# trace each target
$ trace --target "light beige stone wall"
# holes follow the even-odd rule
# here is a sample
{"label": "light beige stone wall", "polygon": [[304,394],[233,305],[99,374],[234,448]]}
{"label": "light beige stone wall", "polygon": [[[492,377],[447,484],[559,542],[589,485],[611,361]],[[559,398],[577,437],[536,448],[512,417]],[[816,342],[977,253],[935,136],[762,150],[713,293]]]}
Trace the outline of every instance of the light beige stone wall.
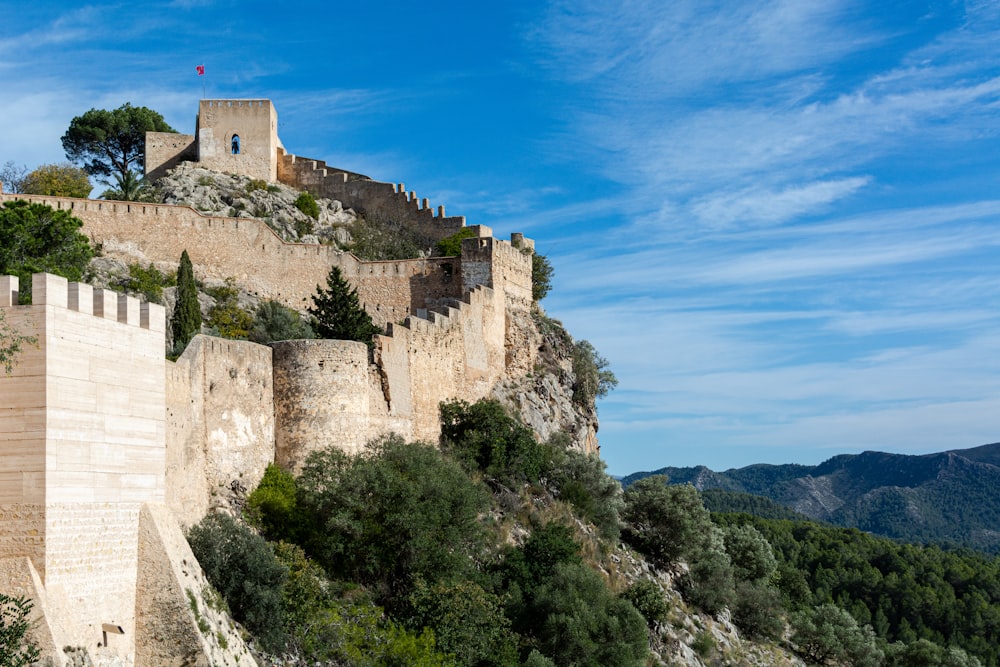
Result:
{"label": "light beige stone wall", "polygon": [[371,353],[363,343],[321,340],[274,343],[276,461],[283,466],[297,470],[310,452],[333,446],[351,454],[361,451],[369,440],[393,431],[406,438],[436,442],[440,433],[439,402],[459,398],[471,401],[487,397],[505,374],[504,296],[495,290],[480,286],[454,305],[407,318],[404,323],[392,326],[387,336],[377,336]]}
{"label": "light beige stone wall", "polygon": [[150,179],[156,179],[163,176],[182,161],[192,161],[197,159],[197,148],[194,135],[189,135],[165,132],[147,132],[145,138],[144,172],[146,177]]}
{"label": "light beige stone wall", "polygon": [[259,482],[268,464],[274,462],[274,410],[271,348],[244,341],[233,341],[199,335],[194,337],[176,363],[167,362],[167,420],[166,503],[183,526],[190,526],[201,520],[213,507],[222,505],[233,480],[238,480],[246,489],[253,489]]}
{"label": "light beige stone wall", "polygon": [[446,216],[443,204],[433,208],[427,198],[418,198],[416,192],[406,190],[405,185],[376,181],[364,176],[329,166],[325,161],[288,154],[282,149],[278,150],[277,180],[297,189],[310,191],[316,196],[339,200],[346,207],[361,211],[367,216],[404,223],[421,234],[436,241],[455,233],[466,225],[465,216]]}
{"label": "light beige stone wall", "polygon": [[[44,584],[54,625],[63,629],[63,640],[73,645],[96,646],[104,622],[126,627],[126,634],[94,655],[98,665],[131,660],[134,652],[134,616],[138,513],[141,503],[164,501],[164,308],[46,274],[33,276],[33,306],[5,306],[5,313],[14,325],[38,337],[38,345],[26,347],[11,376],[0,376],[0,405],[6,406],[0,418],[0,498],[6,499],[0,516],[12,523],[0,526],[3,557],[30,557]],[[12,294],[17,279],[6,277],[0,291]],[[28,539],[20,542],[7,536],[24,530],[28,522]],[[27,426],[19,433],[15,426],[21,419]]]}
{"label": "light beige stone wall", "polygon": [[[277,152],[280,145],[277,135],[277,112],[269,100],[254,99],[250,100],[200,100],[197,133],[198,162],[205,168],[226,173],[236,173],[272,182],[277,181]],[[232,145],[234,136],[239,136],[239,153],[233,154]]]}

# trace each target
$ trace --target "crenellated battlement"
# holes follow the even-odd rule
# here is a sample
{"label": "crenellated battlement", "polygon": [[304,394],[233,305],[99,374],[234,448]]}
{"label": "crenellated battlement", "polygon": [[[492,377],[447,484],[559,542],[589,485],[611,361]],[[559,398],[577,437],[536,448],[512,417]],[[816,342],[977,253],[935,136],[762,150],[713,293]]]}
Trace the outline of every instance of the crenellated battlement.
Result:
{"label": "crenellated battlement", "polygon": [[[48,274],[34,274],[32,278],[32,306],[40,307],[45,306],[64,309],[156,332],[165,333],[165,310],[162,305],[141,301],[137,298],[109,290],[93,287],[87,283],[71,282],[59,276]],[[10,275],[0,276],[0,307],[18,307],[19,277]]]}

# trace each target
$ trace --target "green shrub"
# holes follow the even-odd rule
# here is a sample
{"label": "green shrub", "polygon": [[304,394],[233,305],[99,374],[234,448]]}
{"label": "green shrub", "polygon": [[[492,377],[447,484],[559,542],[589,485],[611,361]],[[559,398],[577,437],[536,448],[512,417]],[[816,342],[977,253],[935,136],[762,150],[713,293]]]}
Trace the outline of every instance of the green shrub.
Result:
{"label": "green shrub", "polygon": [[486,477],[507,484],[525,482],[536,483],[551,463],[551,453],[546,447],[538,443],[532,431],[509,415],[497,400],[481,400],[473,404],[460,400],[441,404],[441,445],[443,450],[449,453],[471,470],[481,471]]}
{"label": "green shrub", "polygon": [[262,538],[224,514],[211,514],[189,530],[188,539],[192,550],[212,586],[223,596],[235,619],[243,623],[268,651],[279,651],[285,642],[282,602],[284,585],[289,571],[278,560],[269,544]]}
{"label": "green shrub", "polygon": [[492,666],[501,667],[517,664],[516,636],[511,629],[511,622],[504,614],[501,599],[472,582],[425,584],[419,581],[410,597],[411,610],[408,623],[413,628],[427,627],[433,630],[439,651],[453,655],[459,665],[486,667]]}
{"label": "green shrub", "polygon": [[239,340],[248,340],[253,322],[253,316],[238,305],[238,291],[235,286],[235,281],[230,277],[223,286],[209,288],[204,290],[216,299],[216,303],[209,312],[208,326],[214,330],[218,335],[224,338]]}
{"label": "green shrub", "polygon": [[258,190],[262,191],[266,191],[269,187],[266,181],[262,179],[252,179],[245,185],[245,191],[248,195]]}
{"label": "green shrub", "polygon": [[572,366],[575,378],[573,386],[573,402],[583,406],[591,406],[596,398],[604,398],[611,390],[617,386],[618,381],[613,372],[608,368],[609,362],[597,353],[592,344],[585,340],[575,343],[572,355]]}
{"label": "green shrub", "polygon": [[475,237],[476,233],[474,229],[470,227],[464,227],[457,232],[439,241],[435,244],[435,254],[439,256],[448,257],[453,257],[461,255],[462,243],[463,239]]}
{"label": "green shrub", "polygon": [[574,449],[561,450],[553,448],[556,453],[556,461],[550,474],[549,478],[558,498],[570,503],[583,517],[594,523],[603,538],[616,543],[620,534],[620,513],[623,507],[622,492],[620,483],[605,473],[606,465],[597,455],[589,455]]}
{"label": "green shrub", "polygon": [[557,565],[552,575],[537,589],[530,605],[530,616],[533,620],[533,634],[541,652],[552,659],[556,665],[588,667],[639,667],[645,664],[648,648],[646,621],[628,600],[612,595],[599,574],[583,565],[564,563]]}
{"label": "green shrub", "polygon": [[782,619],[783,611],[780,592],[763,582],[740,581],[736,588],[736,594],[731,606],[732,620],[747,636],[773,640],[781,637],[785,627]]}
{"label": "green shrub", "polygon": [[333,449],[309,455],[298,480],[300,504],[312,515],[316,528],[306,543],[307,549],[328,571],[370,587],[379,602],[395,609],[405,602],[418,579],[429,583],[468,575],[474,567],[473,555],[480,555],[486,537],[478,518],[489,502],[485,490],[467,477],[458,464],[445,459],[435,447],[420,443],[407,443],[395,435],[370,443],[368,455],[350,459]]}
{"label": "green shrub", "polygon": [[294,477],[274,463],[268,465],[262,478],[256,489],[252,491],[247,500],[247,508],[266,537],[271,540],[296,540],[303,527],[301,514],[297,501],[297,485]]}
{"label": "green shrub", "polygon": [[666,620],[670,607],[663,592],[657,584],[649,580],[639,580],[622,593],[622,597],[630,602],[645,619],[649,627],[653,628]]}
{"label": "green shrub", "polygon": [[743,526],[730,526],[723,529],[723,535],[726,552],[729,556],[733,566],[734,575],[738,581],[768,581],[776,571],[777,563],[771,546],[760,532],[751,525]]}
{"label": "green shrub", "polygon": [[669,485],[665,476],[653,475],[636,481],[625,490],[623,518],[627,524],[623,534],[626,541],[661,567],[669,566],[681,558],[695,553],[706,546],[706,541],[715,527],[696,490],[690,485]]}
{"label": "green shrub", "polygon": [[534,301],[540,301],[547,295],[551,288],[551,282],[554,270],[551,264],[546,256],[536,253],[532,253],[532,296]]}
{"label": "green shrub", "polygon": [[832,604],[826,604],[809,611],[792,615],[791,621],[792,633],[791,642],[806,660],[816,664],[826,664],[832,662],[840,664],[849,664],[855,667],[878,666],[884,657],[870,626],[859,627],[854,618],[846,611]]}
{"label": "green shrub", "polygon": [[0,667],[28,667],[40,658],[40,651],[27,635],[31,625],[29,619],[33,604],[27,597],[11,597],[0,593]]}
{"label": "green shrub", "polygon": [[125,291],[141,294],[148,302],[162,304],[163,288],[176,284],[176,276],[171,276],[160,271],[152,264],[145,267],[138,263],[131,263],[128,268],[129,275],[117,284]]}
{"label": "green shrub", "polygon": [[259,304],[255,313],[249,336],[250,340],[262,344],[268,344],[275,341],[312,339],[316,337],[308,322],[304,320],[298,312],[276,301],[268,300]]}
{"label": "green shrub", "polygon": [[294,206],[303,213],[316,221],[320,213],[320,209],[318,204],[312,194],[307,191],[303,191],[297,198],[294,203]]}

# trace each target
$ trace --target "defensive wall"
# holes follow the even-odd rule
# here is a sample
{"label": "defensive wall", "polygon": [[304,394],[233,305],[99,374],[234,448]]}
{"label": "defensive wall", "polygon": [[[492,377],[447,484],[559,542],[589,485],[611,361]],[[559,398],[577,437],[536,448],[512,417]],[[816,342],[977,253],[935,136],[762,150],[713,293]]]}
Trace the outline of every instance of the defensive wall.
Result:
{"label": "defensive wall", "polygon": [[[0,275],[0,308],[8,325],[19,334],[34,337],[34,343],[25,343],[11,374],[0,374],[0,592],[29,595],[38,606],[37,637],[51,664],[62,665],[69,659],[64,647],[79,647],[97,665],[165,664],[136,661],[138,609],[146,590],[140,582],[140,550],[153,553],[163,546],[143,544],[140,515],[146,507],[162,507],[167,497],[166,452],[165,314],[164,307],[48,274],[32,276],[32,305],[18,305],[18,278]],[[170,619],[148,609],[144,621],[171,628],[194,623],[188,614]],[[165,584],[161,576],[146,577],[153,589]]]}
{"label": "defensive wall", "polygon": [[195,135],[155,132],[146,133],[144,173],[150,179],[160,178],[182,161],[198,162],[202,167],[226,173],[236,173],[271,182],[281,182],[301,190],[309,190],[314,196],[337,199],[347,208],[352,208],[368,216],[392,220],[406,225],[435,242],[465,227],[465,218],[461,216],[446,217],[443,204],[433,208],[427,198],[418,198],[414,191],[407,192],[404,185],[375,181],[361,174],[329,166],[325,161],[300,157],[286,152],[277,133],[277,113],[272,101],[264,99],[200,99]]}
{"label": "defensive wall", "polygon": [[[21,199],[68,211],[85,223],[82,230],[105,255],[128,262],[155,263],[162,268],[176,266],[182,252],[187,249],[198,278],[235,279],[243,288],[264,299],[273,299],[298,310],[308,307],[318,285],[325,286],[330,267],[337,266],[358,291],[360,300],[379,326],[401,321],[419,309],[460,297],[478,284],[498,288],[508,294],[512,304],[530,304],[531,258],[506,241],[491,239],[492,230],[485,226],[472,226],[477,238],[463,240],[462,256],[367,262],[329,245],[286,243],[260,219],[207,216],[188,206],[95,200],[3,193],[0,188],[0,202]],[[466,268],[466,252],[472,253],[468,260],[475,268]]]}

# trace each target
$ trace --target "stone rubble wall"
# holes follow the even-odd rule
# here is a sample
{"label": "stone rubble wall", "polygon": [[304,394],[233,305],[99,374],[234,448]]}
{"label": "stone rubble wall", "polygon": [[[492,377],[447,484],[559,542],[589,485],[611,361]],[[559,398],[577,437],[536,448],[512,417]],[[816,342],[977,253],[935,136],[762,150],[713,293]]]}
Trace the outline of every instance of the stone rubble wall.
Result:
{"label": "stone rubble wall", "polygon": [[363,215],[403,223],[427,238],[437,241],[457,232],[466,225],[465,216],[445,216],[444,206],[438,206],[436,210],[431,207],[428,198],[419,199],[415,191],[406,192],[405,185],[375,181],[361,175],[328,166],[325,161],[288,154],[282,149],[278,149],[277,181],[295,188],[311,192],[314,196],[338,200],[347,208],[351,208]]}
{"label": "stone rubble wall", "polygon": [[272,357],[271,348],[246,341],[232,341],[197,334],[176,363],[168,363],[166,370],[167,406],[166,503],[182,526],[189,527],[198,522],[212,509],[225,506],[233,481],[250,491],[258,484],[268,464],[274,461],[274,414]]}

